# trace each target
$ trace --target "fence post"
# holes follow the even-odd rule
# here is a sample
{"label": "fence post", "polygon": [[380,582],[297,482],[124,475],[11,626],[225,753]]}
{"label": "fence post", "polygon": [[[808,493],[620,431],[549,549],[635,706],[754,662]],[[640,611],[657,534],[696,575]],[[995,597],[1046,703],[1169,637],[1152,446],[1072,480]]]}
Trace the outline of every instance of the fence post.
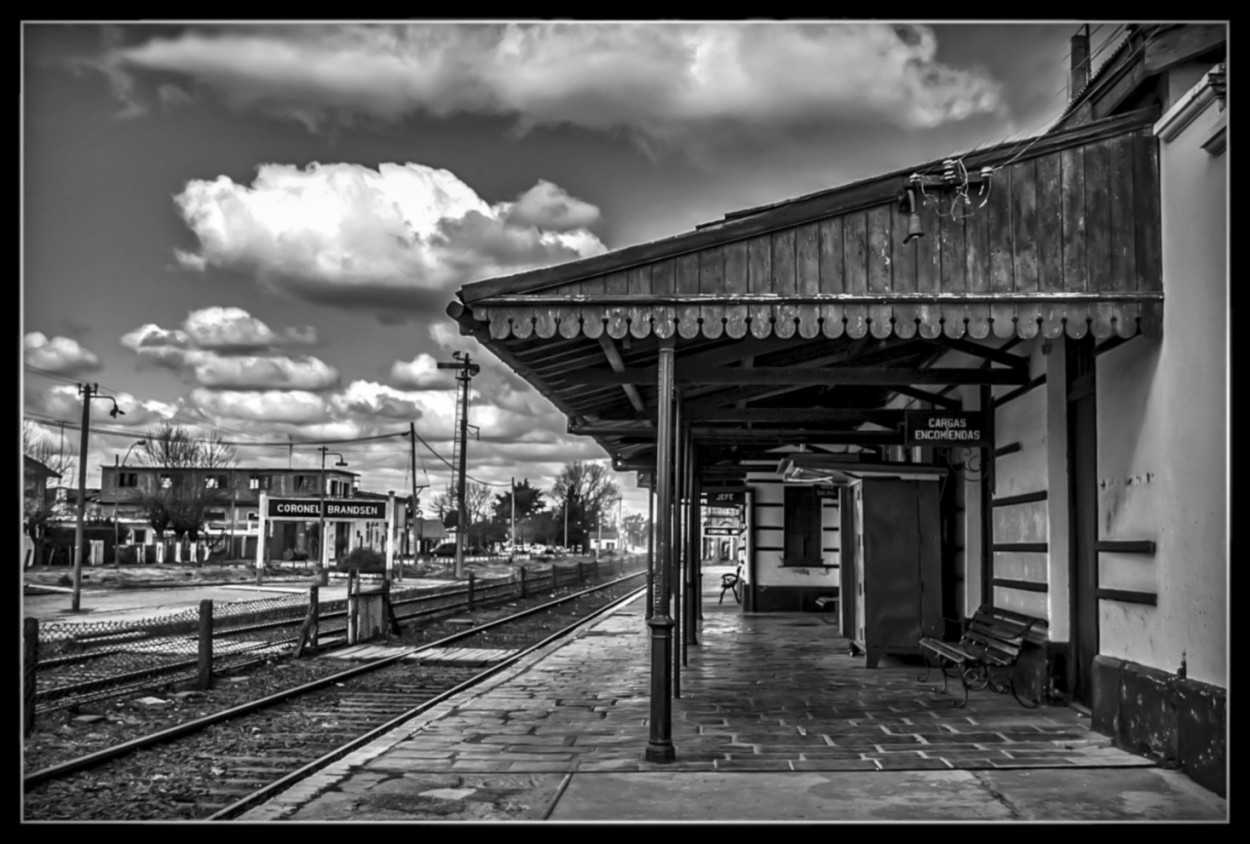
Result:
{"label": "fence post", "polygon": [[384,578],[382,584],[384,611],[390,624],[391,632],[397,636],[402,635],[402,629],[400,625],[398,617],[394,610],[391,598],[391,584],[389,579]]}
{"label": "fence post", "polygon": [[474,572],[469,572],[468,577],[467,606],[470,611],[474,609],[474,599],[475,577]]}
{"label": "fence post", "polygon": [[23,716],[24,736],[29,737],[34,728],[35,718],[36,676],[38,657],[39,624],[37,618],[25,618],[23,628],[24,659],[23,698]]}
{"label": "fence post", "polygon": [[210,598],[200,601],[199,616],[199,656],[198,689],[203,690],[210,689],[212,684],[213,641],[213,625],[212,610],[213,602]]}
{"label": "fence post", "polygon": [[[349,569],[348,576],[348,592],[347,639],[347,644],[357,644],[358,639],[357,632],[357,619],[358,605],[357,590],[353,588],[356,583],[357,573],[355,569]],[[326,569],[322,568],[322,574],[326,573]]]}
{"label": "fence post", "polygon": [[524,566],[519,568],[520,582],[520,597],[523,599],[527,597],[527,572]]}

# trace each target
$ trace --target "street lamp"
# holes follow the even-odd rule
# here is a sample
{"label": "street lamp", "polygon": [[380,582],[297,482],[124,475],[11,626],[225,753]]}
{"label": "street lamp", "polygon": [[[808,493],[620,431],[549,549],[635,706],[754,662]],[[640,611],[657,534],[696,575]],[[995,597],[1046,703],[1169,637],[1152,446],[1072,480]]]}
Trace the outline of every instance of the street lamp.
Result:
{"label": "street lamp", "polygon": [[108,399],[113,405],[109,414],[113,419],[124,414],[113,397],[98,395],[98,384],[79,384],[79,393],[82,398],[82,416],[79,458],[79,482],[77,516],[75,535],[75,550],[73,588],[71,602],[71,612],[78,612],[80,608],[83,550],[83,539],[85,515],[85,480],[88,451],[90,424],[90,403],[92,399]]}
{"label": "street lamp", "polygon": [[322,585],[328,584],[328,571],[326,565],[328,561],[326,534],[325,502],[326,496],[326,467],[325,463],[327,454],[333,453],[338,459],[335,467],[344,467],[348,465],[341,453],[329,451],[327,447],[323,446],[318,449],[321,453],[320,511],[319,526],[320,526],[319,541],[320,559],[319,563],[320,571],[320,581]]}
{"label": "street lamp", "polygon": [[[114,537],[114,563],[118,564],[118,550],[119,539],[118,516],[118,498],[120,494],[120,472],[117,472],[115,478],[115,490],[113,495],[114,501],[113,515]],[[118,468],[125,467],[126,461],[130,455],[131,451],[138,446],[145,446],[147,443],[146,439],[140,439],[131,444],[118,464]]]}

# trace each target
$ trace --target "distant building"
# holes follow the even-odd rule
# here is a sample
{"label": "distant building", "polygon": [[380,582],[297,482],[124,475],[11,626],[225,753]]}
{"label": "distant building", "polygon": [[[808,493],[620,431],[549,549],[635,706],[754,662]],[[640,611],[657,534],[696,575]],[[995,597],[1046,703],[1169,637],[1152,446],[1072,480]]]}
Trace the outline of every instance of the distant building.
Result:
{"label": "distant building", "polygon": [[604,528],[601,533],[597,530],[588,532],[588,543],[591,550],[595,552],[605,551],[615,551],[619,549],[620,541],[618,533],[615,528]]}
{"label": "distant building", "polygon": [[[211,469],[150,466],[103,466],[99,506],[104,516],[117,518],[120,545],[155,545],[157,538],[149,518],[152,505],[166,493],[166,498],[202,493],[205,504],[201,539],[228,558],[251,559],[255,555],[261,493],[273,498],[320,498],[323,478],[325,498],[388,499],[388,494],[360,491],[360,474],[336,468],[316,469],[303,468],[237,467]],[[317,518],[306,521],[274,521],[267,526],[270,559],[318,559],[320,552],[317,540]],[[354,547],[384,547],[384,523],[362,522],[334,522],[332,559]],[[165,540],[173,539],[173,530],[165,530]]]}

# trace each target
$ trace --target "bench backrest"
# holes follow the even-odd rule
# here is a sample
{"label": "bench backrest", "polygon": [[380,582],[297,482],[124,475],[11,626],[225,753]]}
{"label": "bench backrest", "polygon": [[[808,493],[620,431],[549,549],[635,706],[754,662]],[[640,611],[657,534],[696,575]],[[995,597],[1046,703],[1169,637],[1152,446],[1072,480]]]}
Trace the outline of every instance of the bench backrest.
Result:
{"label": "bench backrest", "polygon": [[1020,613],[988,605],[982,605],[975,613],[961,640],[961,644],[965,649],[1000,661],[1015,662],[1027,635],[1034,626],[1045,624],[1043,620]]}

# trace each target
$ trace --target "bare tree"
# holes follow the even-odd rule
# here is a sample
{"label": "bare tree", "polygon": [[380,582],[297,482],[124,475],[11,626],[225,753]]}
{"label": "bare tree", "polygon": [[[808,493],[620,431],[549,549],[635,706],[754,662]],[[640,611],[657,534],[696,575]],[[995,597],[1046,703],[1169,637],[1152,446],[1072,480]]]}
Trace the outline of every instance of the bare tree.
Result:
{"label": "bare tree", "polygon": [[186,427],[166,422],[159,428],[146,434],[142,448],[135,457],[145,465],[172,468],[214,469],[234,466],[237,456],[234,448],[222,441],[219,435],[214,432],[207,438],[196,437]]}
{"label": "bare tree", "polygon": [[228,490],[210,483],[217,470],[233,466],[236,461],[236,451],[215,433],[206,438],[196,437],[189,429],[164,422],[161,427],[146,434],[143,447],[135,454],[139,462],[148,466],[170,469],[170,473],[157,477],[157,486],[140,499],[151,525],[159,538],[171,529],[177,539],[198,540],[210,507],[223,504],[228,500]]}

